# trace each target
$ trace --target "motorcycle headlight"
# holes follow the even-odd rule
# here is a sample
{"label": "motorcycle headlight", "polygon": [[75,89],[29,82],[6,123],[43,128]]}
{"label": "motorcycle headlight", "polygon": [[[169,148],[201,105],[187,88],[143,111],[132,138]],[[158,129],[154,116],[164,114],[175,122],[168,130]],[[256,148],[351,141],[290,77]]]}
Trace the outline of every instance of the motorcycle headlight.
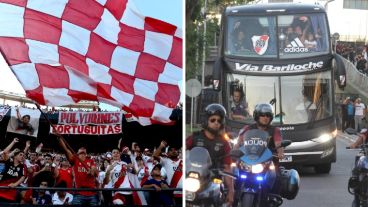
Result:
{"label": "motorcycle headlight", "polygon": [[252,165],[252,170],[251,168],[252,172],[252,173],[257,174],[257,173],[261,173],[264,169],[264,168],[263,164],[255,164],[257,165]]}
{"label": "motorcycle headlight", "polygon": [[194,192],[198,191],[198,190],[200,187],[200,181],[198,179],[189,177],[185,179],[185,189],[190,192]]}
{"label": "motorcycle headlight", "polygon": [[239,167],[242,171],[249,172],[251,171],[251,166],[244,163],[245,162],[240,162],[239,165]]}

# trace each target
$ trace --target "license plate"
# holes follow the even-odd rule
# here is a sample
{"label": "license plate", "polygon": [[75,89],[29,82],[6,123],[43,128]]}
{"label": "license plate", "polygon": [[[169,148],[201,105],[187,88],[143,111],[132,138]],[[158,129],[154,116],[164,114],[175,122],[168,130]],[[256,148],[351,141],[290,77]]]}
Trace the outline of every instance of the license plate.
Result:
{"label": "license plate", "polygon": [[292,156],[290,155],[285,155],[284,158],[279,160],[279,162],[292,162]]}

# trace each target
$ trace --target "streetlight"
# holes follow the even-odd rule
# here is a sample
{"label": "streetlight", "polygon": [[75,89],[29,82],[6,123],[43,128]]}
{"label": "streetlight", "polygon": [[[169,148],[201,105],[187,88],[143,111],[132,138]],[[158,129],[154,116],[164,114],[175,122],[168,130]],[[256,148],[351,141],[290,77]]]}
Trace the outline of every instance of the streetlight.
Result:
{"label": "streetlight", "polygon": [[335,43],[334,48],[334,50],[336,54],[336,50],[337,42],[338,41],[340,36],[339,33],[335,32],[332,36],[332,37],[334,41],[334,45]]}
{"label": "streetlight", "polygon": [[203,45],[202,62],[202,75],[201,80],[202,88],[204,88],[204,82],[205,66],[205,57],[206,49],[205,51],[206,47],[206,20],[207,4],[207,0],[205,0],[205,4],[203,10],[204,21],[203,24],[204,24],[203,27],[204,30],[203,35]]}

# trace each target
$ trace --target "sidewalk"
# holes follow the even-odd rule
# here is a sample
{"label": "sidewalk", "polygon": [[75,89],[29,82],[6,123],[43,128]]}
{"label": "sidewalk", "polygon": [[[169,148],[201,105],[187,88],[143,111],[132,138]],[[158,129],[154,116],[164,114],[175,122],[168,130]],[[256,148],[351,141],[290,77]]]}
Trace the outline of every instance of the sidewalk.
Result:
{"label": "sidewalk", "polygon": [[356,140],[358,136],[356,135],[350,135],[341,131],[342,130],[338,130],[337,136],[347,140],[350,142],[355,142],[355,140]]}

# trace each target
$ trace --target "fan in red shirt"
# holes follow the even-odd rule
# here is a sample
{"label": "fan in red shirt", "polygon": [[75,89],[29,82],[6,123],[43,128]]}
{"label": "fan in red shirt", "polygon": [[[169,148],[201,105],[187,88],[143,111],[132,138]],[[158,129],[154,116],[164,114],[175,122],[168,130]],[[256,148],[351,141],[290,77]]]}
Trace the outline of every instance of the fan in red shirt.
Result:
{"label": "fan in red shirt", "polygon": [[60,158],[61,160],[61,164],[60,168],[56,168],[55,172],[56,180],[56,185],[60,184],[61,182],[65,182],[67,188],[72,188],[73,186],[73,170],[70,166],[70,164],[66,158]]}
{"label": "fan in red shirt", "polygon": [[[78,150],[77,154],[73,154],[71,150],[67,147],[64,139],[59,137],[59,143],[66,153],[67,158],[72,165],[75,178],[75,184],[74,182],[76,188],[97,188],[96,178],[98,175],[98,171],[96,167],[95,162],[91,159],[87,159],[87,153],[86,148],[82,147]],[[97,206],[99,203],[98,196],[96,191],[76,191],[73,198],[72,205],[82,205]]]}

